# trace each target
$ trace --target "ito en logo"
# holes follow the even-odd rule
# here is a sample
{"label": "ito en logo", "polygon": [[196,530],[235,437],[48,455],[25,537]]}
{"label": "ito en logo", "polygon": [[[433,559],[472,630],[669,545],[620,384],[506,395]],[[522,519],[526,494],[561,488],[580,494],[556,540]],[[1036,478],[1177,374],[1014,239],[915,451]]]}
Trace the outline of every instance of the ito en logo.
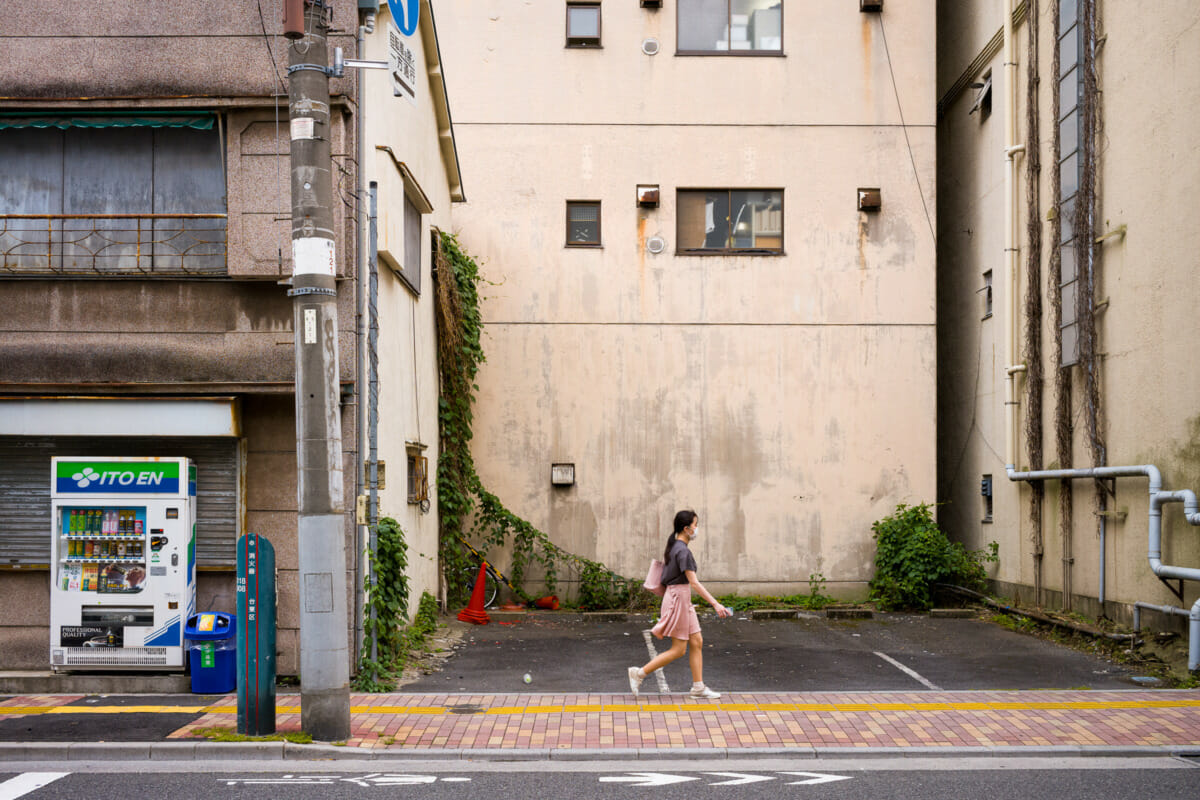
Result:
{"label": "ito en logo", "polygon": [[80,472],[73,474],[72,478],[80,488],[87,488],[93,482],[99,482],[101,475],[90,467],[86,467]]}

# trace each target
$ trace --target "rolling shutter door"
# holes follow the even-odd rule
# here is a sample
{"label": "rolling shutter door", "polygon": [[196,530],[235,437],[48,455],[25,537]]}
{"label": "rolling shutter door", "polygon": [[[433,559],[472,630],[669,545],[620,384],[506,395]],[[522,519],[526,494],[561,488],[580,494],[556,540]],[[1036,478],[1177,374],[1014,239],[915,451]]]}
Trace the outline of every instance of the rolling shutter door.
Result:
{"label": "rolling shutter door", "polygon": [[154,437],[150,438],[126,437],[0,437],[0,565],[47,565],[50,559],[50,458],[56,456],[188,457],[195,463],[197,470],[197,563],[199,567],[235,567],[239,509],[238,439],[231,438]]}

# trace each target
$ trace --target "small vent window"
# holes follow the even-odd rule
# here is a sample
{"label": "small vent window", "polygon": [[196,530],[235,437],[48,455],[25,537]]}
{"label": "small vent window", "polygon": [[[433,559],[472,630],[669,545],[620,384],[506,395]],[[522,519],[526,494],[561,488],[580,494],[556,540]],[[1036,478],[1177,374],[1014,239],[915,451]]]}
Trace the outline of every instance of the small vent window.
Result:
{"label": "small vent window", "polygon": [[567,14],[566,23],[566,46],[571,47],[599,47],[601,43],[601,8],[599,3],[569,3],[566,10]]}
{"label": "small vent window", "polygon": [[601,245],[600,230],[600,203],[596,201],[567,201],[567,220],[566,245],[572,247],[597,247]]}

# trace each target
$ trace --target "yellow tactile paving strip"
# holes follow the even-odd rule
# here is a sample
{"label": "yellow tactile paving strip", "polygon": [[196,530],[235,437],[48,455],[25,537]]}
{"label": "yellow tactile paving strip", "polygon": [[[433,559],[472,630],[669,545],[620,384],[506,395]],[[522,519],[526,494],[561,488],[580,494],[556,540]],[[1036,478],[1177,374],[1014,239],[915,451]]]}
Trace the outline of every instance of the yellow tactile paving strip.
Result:
{"label": "yellow tactile paving strip", "polygon": [[[628,695],[353,695],[352,699],[352,736],[346,745],[367,748],[471,749],[606,748],[873,747],[1200,746],[1200,691],[1043,691],[1035,692],[728,694],[719,701],[696,701],[681,695],[647,696],[637,700]],[[0,718],[33,714],[102,714],[197,713],[197,719],[171,734],[172,739],[189,739],[196,728],[235,727],[236,695],[212,705],[68,705],[82,696],[15,697],[0,703]],[[299,696],[279,696],[276,722],[279,732],[300,730]]]}

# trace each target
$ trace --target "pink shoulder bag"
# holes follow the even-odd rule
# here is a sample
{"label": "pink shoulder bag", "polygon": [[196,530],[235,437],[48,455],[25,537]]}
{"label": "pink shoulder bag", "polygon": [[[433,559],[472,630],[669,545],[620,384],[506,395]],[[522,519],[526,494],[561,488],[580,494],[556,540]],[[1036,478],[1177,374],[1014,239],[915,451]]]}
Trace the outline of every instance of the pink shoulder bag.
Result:
{"label": "pink shoulder bag", "polygon": [[643,588],[661,597],[665,594],[665,588],[662,584],[662,580],[663,562],[657,559],[652,559]]}

